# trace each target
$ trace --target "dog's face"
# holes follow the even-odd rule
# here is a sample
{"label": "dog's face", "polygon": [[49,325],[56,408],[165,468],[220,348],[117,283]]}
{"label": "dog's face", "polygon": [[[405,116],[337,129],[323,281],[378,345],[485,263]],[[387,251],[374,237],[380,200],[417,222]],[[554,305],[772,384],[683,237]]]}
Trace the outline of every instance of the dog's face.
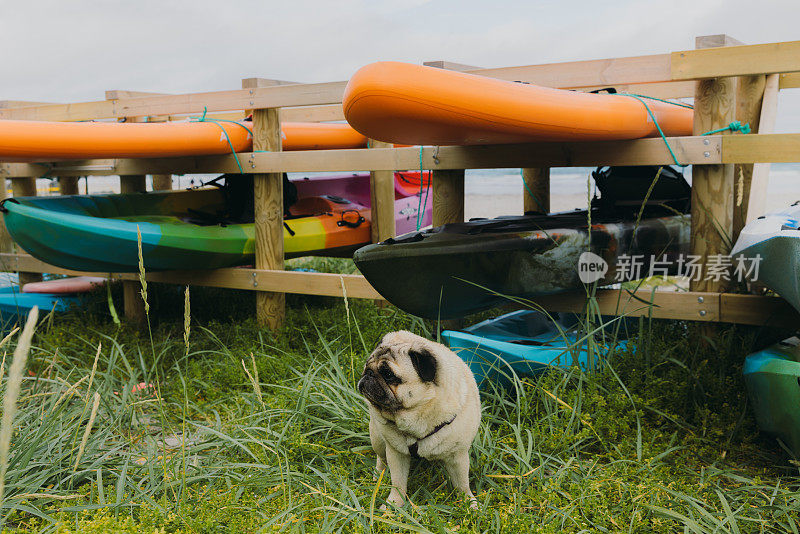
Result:
{"label": "dog's face", "polygon": [[409,410],[436,395],[437,359],[427,340],[408,332],[393,332],[385,336],[368,358],[361,378],[358,383],[358,390],[371,404],[384,413],[393,413],[403,410]]}

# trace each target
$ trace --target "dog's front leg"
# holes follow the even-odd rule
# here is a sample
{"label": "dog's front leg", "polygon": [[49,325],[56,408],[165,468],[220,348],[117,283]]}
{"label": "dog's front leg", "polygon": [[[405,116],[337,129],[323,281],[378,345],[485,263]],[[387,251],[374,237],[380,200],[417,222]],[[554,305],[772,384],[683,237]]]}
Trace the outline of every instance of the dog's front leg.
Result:
{"label": "dog's front leg", "polygon": [[400,453],[387,444],[386,449],[386,458],[391,478],[392,488],[386,502],[399,506],[402,505],[406,497],[408,476],[410,468],[410,456]]}
{"label": "dog's front leg", "polygon": [[477,501],[471,491],[469,484],[469,469],[470,465],[469,458],[469,449],[456,452],[451,457],[444,460],[445,466],[451,480],[451,482],[455,489],[462,491],[470,501],[470,508],[477,509]]}

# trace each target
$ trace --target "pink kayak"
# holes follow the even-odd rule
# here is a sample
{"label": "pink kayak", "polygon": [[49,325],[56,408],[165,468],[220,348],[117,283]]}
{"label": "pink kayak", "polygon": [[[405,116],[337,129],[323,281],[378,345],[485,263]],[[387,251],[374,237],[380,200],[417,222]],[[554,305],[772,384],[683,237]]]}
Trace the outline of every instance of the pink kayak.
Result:
{"label": "pink kayak", "polygon": [[[428,190],[430,179],[430,172],[423,173],[425,177],[420,200],[420,171],[408,171],[406,172],[395,172],[395,208],[396,234],[399,235],[417,230],[417,216],[420,208],[423,212],[419,222],[420,227],[429,226],[432,221],[432,192]],[[370,173],[349,173],[332,175],[295,178],[290,180],[297,187],[298,198],[328,195],[344,198],[354,203],[367,207],[371,207],[370,182]]]}
{"label": "pink kayak", "polygon": [[84,276],[80,276],[28,283],[21,288],[23,293],[71,294],[80,293],[87,293],[103,285],[107,282],[107,278]]}

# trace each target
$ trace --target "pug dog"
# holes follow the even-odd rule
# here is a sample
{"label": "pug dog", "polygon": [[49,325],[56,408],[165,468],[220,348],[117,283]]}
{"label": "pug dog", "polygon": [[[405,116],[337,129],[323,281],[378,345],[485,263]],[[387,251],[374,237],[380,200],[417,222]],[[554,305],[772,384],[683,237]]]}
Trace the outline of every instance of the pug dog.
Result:
{"label": "pug dog", "polygon": [[370,415],[369,427],[371,444],[377,455],[377,472],[381,474],[388,466],[392,487],[387,502],[400,506],[406,498],[407,482],[411,459],[416,457],[442,461],[454,487],[466,495],[472,508],[477,508],[477,502],[469,487],[469,450],[478,430],[481,416],[481,408],[477,384],[468,366],[448,348],[407,331],[398,331],[386,334],[367,360],[357,388],[368,402]]}

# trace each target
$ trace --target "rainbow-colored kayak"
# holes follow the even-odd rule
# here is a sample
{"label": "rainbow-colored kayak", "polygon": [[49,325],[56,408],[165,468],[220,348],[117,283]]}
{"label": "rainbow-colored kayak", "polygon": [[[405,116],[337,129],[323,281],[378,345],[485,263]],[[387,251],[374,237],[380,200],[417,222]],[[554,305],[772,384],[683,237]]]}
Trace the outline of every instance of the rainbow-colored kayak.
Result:
{"label": "rainbow-colored kayak", "polygon": [[[25,251],[50,264],[79,271],[106,272],[136,272],[138,268],[138,231],[141,235],[144,268],[151,271],[179,269],[209,269],[249,264],[254,262],[255,231],[252,219],[252,186],[230,189],[226,187],[174,192],[157,192],[124,194],[10,198],[2,203],[6,227],[13,238]],[[370,241],[370,207],[353,201],[334,195],[302,196],[303,187],[298,187],[300,199],[291,204],[284,222],[284,249],[287,257],[310,255],[348,255],[356,248]],[[396,194],[395,211],[398,230],[405,231],[407,226],[416,223],[417,208],[420,204],[419,195],[405,196]],[[431,224],[431,195],[427,195],[426,211],[421,218],[421,224]]]}

